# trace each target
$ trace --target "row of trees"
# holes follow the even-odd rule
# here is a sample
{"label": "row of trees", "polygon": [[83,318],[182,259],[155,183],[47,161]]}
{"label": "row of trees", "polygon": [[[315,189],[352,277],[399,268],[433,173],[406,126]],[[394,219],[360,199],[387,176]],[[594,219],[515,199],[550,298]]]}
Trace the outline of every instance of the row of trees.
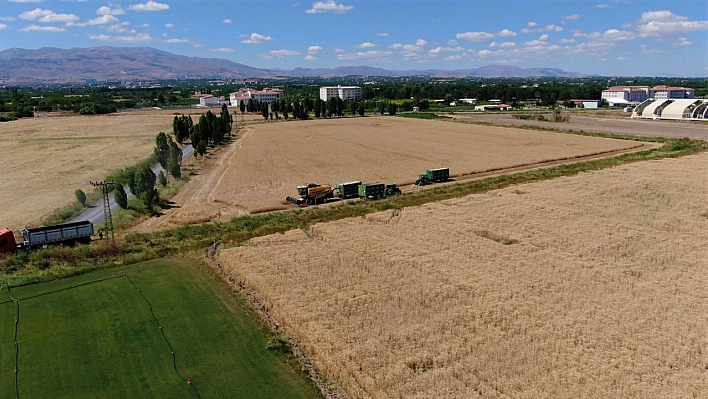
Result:
{"label": "row of trees", "polygon": [[223,144],[227,137],[231,137],[233,118],[229,113],[227,106],[223,104],[220,113],[218,117],[209,110],[204,114],[200,116],[197,124],[194,124],[191,116],[186,115],[180,116],[175,116],[173,120],[173,133],[176,140],[180,144],[189,139],[196,153],[200,155],[204,155],[209,145],[215,146]]}

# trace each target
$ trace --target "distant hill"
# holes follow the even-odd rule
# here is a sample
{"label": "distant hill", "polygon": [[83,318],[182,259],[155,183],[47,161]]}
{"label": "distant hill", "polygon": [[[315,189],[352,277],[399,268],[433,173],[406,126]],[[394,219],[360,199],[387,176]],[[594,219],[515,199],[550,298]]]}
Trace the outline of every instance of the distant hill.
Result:
{"label": "distant hill", "polygon": [[81,81],[94,80],[98,81],[140,79],[164,79],[214,77],[219,76],[237,78],[268,76],[267,71],[222,59],[189,57],[174,54],[152,48],[142,47],[105,47],[63,49],[46,47],[35,50],[27,50],[14,48],[0,52],[0,75],[21,79],[56,81]]}
{"label": "distant hill", "polygon": [[0,81],[8,81],[12,83],[38,82],[61,83],[79,83],[92,81],[178,79],[199,78],[257,78],[277,76],[321,77],[366,76],[429,76],[482,77],[581,76],[585,75],[552,68],[534,68],[526,69],[509,65],[490,65],[475,69],[461,70],[406,70],[398,71],[366,66],[342,66],[334,68],[296,68],[292,70],[281,70],[261,69],[218,58],[203,58],[183,56],[147,47],[116,47],[105,46],[101,47],[62,49],[46,47],[34,50],[14,48],[0,52]]}

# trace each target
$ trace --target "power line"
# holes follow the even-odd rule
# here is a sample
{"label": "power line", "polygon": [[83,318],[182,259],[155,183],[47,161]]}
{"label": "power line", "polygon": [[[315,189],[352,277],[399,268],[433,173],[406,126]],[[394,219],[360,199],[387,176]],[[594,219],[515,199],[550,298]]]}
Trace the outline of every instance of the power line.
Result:
{"label": "power line", "polygon": [[104,228],[106,232],[106,238],[108,238],[110,232],[110,238],[115,242],[114,233],[109,198],[109,193],[115,183],[114,181],[107,181],[96,182],[90,181],[91,184],[96,187],[100,187],[103,195],[104,211]]}

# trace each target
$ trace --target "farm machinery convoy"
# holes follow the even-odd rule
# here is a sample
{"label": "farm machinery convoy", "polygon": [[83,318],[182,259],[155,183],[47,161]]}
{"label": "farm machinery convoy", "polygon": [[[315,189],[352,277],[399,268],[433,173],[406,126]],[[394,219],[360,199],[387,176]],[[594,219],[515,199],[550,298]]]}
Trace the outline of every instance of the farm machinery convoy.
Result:
{"label": "farm machinery convoy", "polygon": [[[309,183],[297,187],[298,193],[298,197],[287,196],[286,201],[298,206],[313,205],[325,203],[334,198],[336,193],[337,197],[341,199],[361,198],[362,199],[377,199],[402,193],[401,189],[394,183],[369,183],[365,184],[360,181],[352,181],[333,186],[326,184]],[[415,183],[417,185],[425,185],[449,180],[449,168],[437,168],[435,169],[428,169],[425,174],[420,174]]]}

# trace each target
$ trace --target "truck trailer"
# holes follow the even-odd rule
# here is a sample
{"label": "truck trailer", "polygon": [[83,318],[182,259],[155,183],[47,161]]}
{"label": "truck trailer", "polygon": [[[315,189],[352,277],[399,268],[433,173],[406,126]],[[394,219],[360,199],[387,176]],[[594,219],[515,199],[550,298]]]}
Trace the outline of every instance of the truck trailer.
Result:
{"label": "truck trailer", "polygon": [[89,220],[64,224],[37,228],[23,229],[20,230],[23,241],[18,244],[15,239],[14,232],[7,228],[0,231],[0,253],[11,252],[18,249],[34,249],[44,247],[50,245],[60,245],[65,244],[69,245],[77,243],[89,243],[94,232],[94,226]]}

